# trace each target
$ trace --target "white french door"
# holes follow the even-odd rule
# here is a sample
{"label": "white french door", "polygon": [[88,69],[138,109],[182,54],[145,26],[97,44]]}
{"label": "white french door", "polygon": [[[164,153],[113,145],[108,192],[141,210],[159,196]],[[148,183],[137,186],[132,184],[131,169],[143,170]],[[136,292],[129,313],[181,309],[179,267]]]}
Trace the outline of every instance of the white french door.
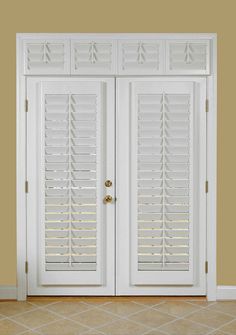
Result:
{"label": "white french door", "polygon": [[206,169],[206,118],[205,114],[206,86],[205,79],[187,78],[152,78],[123,78],[118,80],[117,113],[117,220],[117,294],[121,295],[170,294],[175,295],[190,294],[206,294],[205,281],[206,223],[206,196],[205,191]]}
{"label": "white french door", "polygon": [[[27,92],[29,104],[27,142],[28,155],[27,164],[27,176],[30,187],[27,199],[27,244],[29,269],[28,276],[28,295],[95,295],[114,294],[115,241],[114,228],[114,202],[104,204],[103,199],[106,195],[115,196],[114,172],[115,153],[114,146],[114,79],[100,79],[42,78],[28,78],[27,85]],[[106,180],[112,181],[112,185],[108,187],[104,186]]]}
{"label": "white french door", "polygon": [[204,78],[190,77],[168,78],[119,78],[115,89],[114,78],[44,78],[27,78],[27,96],[29,103],[29,112],[27,118],[27,178],[29,182],[29,192],[27,196],[27,244],[29,268],[28,279],[28,295],[39,295],[202,295],[206,294],[205,279],[206,227],[206,196],[205,191],[206,169],[206,119],[205,115],[206,83]]}

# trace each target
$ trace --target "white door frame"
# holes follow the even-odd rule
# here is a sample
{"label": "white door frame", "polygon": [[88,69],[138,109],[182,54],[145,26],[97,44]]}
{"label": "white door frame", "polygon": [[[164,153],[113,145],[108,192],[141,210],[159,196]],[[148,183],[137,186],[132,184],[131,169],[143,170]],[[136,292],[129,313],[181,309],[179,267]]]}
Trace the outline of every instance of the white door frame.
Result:
{"label": "white door frame", "polygon": [[207,77],[207,87],[208,113],[206,113],[207,123],[207,164],[206,169],[207,179],[209,187],[207,197],[207,259],[208,263],[207,284],[207,297],[210,302],[216,300],[216,234],[217,212],[217,38],[216,34],[211,33],[207,34],[181,34],[177,34],[17,34],[17,77],[16,88],[17,92],[16,107],[16,126],[17,130],[16,139],[16,158],[17,162],[16,171],[17,225],[17,300],[26,300],[27,294],[27,282],[26,263],[27,259],[26,228],[27,219],[26,212],[27,195],[25,185],[27,175],[26,152],[26,142],[27,138],[26,127],[26,122],[27,116],[25,103],[26,95],[26,79],[23,73],[23,45],[22,41],[26,39],[52,38],[56,36],[62,38],[80,38],[84,39],[89,38],[106,38],[118,40],[123,39],[155,38],[162,39],[207,39],[211,40],[211,75]]}

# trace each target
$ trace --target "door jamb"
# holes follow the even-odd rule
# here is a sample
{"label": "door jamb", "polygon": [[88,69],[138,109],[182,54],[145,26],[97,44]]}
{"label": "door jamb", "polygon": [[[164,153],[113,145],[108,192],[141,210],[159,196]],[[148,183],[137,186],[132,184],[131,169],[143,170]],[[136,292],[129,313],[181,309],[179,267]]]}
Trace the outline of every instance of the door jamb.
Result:
{"label": "door jamb", "polygon": [[[207,96],[209,103],[209,111],[206,116],[207,120],[207,178],[209,186],[209,190],[207,196],[207,259],[208,263],[207,284],[207,298],[210,302],[216,300],[216,245],[217,201],[217,34],[159,34],[168,37],[177,38],[207,38],[211,40],[211,75],[207,77]],[[26,85],[26,80],[23,74],[23,63],[22,40],[26,38],[38,38],[38,34],[16,34],[17,49],[16,62],[17,67],[16,88],[17,93],[16,106],[16,194],[17,212],[16,216],[17,238],[17,300],[26,300],[27,296],[27,282],[26,263],[27,257],[26,234],[27,231],[26,226],[27,219],[26,215],[27,201],[27,194],[25,191],[25,184],[27,175],[26,166],[27,153],[26,150],[27,130],[26,126],[27,118],[27,113],[25,113]],[[104,36],[104,38],[117,39],[128,38],[132,37],[137,39],[137,34],[92,34],[98,36]],[[64,34],[62,36],[73,37],[75,34]],[[91,38],[89,34],[82,34],[84,38]],[[48,37],[61,34],[43,34]],[[142,34],[140,36],[152,36],[157,34]]]}

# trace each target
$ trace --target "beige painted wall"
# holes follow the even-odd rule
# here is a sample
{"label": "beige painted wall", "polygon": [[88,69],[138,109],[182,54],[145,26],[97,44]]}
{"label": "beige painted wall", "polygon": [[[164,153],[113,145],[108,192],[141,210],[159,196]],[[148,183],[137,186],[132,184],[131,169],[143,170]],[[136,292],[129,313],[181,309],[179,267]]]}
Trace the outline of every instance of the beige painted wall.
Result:
{"label": "beige painted wall", "polygon": [[16,281],[16,202],[15,185],[16,161],[15,130],[16,126],[15,109],[15,33],[20,32],[214,32],[218,33],[219,70],[218,83],[218,207],[218,254],[217,258],[218,272],[218,285],[236,285],[236,243],[235,200],[236,180],[234,176],[236,169],[235,145],[236,141],[235,125],[236,121],[235,96],[236,69],[235,65],[236,53],[235,32],[236,30],[234,0],[219,1],[215,0],[196,1],[170,0],[77,0],[73,1],[47,0],[36,1],[32,0],[2,0],[0,6],[0,40],[1,46],[0,59],[0,89],[1,95],[0,148],[1,161],[0,168],[0,202],[1,210],[0,233],[0,285],[15,285]]}

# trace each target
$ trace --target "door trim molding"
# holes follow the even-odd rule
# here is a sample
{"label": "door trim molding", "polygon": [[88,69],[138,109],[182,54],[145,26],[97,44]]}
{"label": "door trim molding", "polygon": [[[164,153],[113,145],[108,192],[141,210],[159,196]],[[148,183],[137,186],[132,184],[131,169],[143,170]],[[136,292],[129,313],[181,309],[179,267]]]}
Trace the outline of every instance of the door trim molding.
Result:
{"label": "door trim molding", "polygon": [[[16,189],[17,211],[17,300],[26,300],[27,294],[27,275],[25,272],[25,262],[27,258],[26,231],[26,213],[27,205],[25,189],[25,183],[27,174],[26,167],[27,154],[26,149],[27,130],[26,128],[27,114],[25,110],[26,86],[26,78],[23,74],[23,63],[22,59],[23,51],[22,39],[42,39],[55,37],[59,38],[78,38],[82,39],[95,38],[124,39],[138,38],[179,39],[207,39],[211,40],[211,75],[207,77],[207,95],[209,102],[209,111],[207,115],[207,178],[209,185],[209,190],[207,196],[207,238],[207,259],[208,263],[207,286],[207,298],[212,301],[216,299],[217,292],[216,279],[216,233],[217,211],[217,35],[213,33],[188,33],[158,34],[154,33],[148,34],[143,33],[139,34],[118,34],[116,33],[100,34],[25,34],[20,33],[16,35],[16,47],[17,51],[16,60],[17,69],[16,80],[16,89],[17,93],[16,106],[16,159],[17,163],[16,168]],[[96,75],[93,77],[101,77]]]}

